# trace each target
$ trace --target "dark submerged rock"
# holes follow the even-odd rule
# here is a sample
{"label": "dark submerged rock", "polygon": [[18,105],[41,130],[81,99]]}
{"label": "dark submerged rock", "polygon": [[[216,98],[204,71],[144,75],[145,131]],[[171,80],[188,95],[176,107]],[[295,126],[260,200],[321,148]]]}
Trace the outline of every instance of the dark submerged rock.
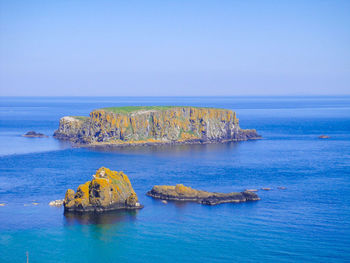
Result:
{"label": "dark submerged rock", "polygon": [[49,137],[44,134],[35,132],[36,131],[30,131],[23,135],[24,137],[35,138],[40,138]]}

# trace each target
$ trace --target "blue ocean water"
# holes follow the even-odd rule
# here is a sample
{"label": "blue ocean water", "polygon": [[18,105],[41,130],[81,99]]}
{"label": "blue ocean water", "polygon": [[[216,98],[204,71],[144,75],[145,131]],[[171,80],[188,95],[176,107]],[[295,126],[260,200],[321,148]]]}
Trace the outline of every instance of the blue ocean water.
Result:
{"label": "blue ocean water", "polygon": [[[66,98],[11,98],[1,97],[0,102],[0,202],[6,205],[0,207],[0,262],[25,262],[28,251],[29,262],[350,262],[350,97],[237,97],[115,98]],[[236,110],[242,128],[256,128],[264,140],[224,144],[139,147],[103,150],[72,148],[69,144],[60,142],[52,138],[25,138],[20,136],[31,129],[51,136],[58,125],[59,118],[66,115],[86,115],[95,108],[128,105],[189,105],[226,108]],[[76,189],[79,184],[91,179],[91,175],[101,166],[124,171],[129,177],[144,209],[137,211],[118,211],[99,215],[63,216],[63,209],[48,206],[49,201],[63,198],[67,188]],[[204,190],[226,192],[243,190],[249,188],[272,187],[271,191],[258,191],[261,201],[239,204],[224,204],[212,207],[193,203],[160,202],[144,195],[153,185],[181,183]],[[323,140],[317,139],[320,134],[330,135],[331,139]],[[278,190],[277,186],[285,186],[287,190]]]}

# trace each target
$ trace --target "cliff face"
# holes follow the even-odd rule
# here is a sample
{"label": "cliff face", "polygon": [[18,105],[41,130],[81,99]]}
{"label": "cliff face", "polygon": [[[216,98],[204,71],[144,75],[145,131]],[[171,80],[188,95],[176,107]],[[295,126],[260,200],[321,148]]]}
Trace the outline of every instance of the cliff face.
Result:
{"label": "cliff face", "polygon": [[255,130],[244,130],[240,129],[238,120],[235,113],[230,110],[206,108],[188,107],[166,107],[162,108],[148,107],[135,107],[135,109],[128,107],[128,111],[123,111],[122,108],[104,109],[96,110],[91,112],[89,117],[64,117],[60,119],[59,129],[53,134],[56,138],[68,140],[80,144],[126,144],[149,143],[194,142],[233,141],[260,138]]}
{"label": "cliff face", "polygon": [[159,185],[161,186],[154,186],[151,191],[147,192],[147,195],[156,198],[165,200],[184,201],[197,202],[203,204],[210,205],[214,205],[224,203],[236,203],[250,201],[255,201],[260,200],[257,194],[250,192],[246,191],[242,192],[222,193],[217,193],[198,190],[179,184],[175,186]]}
{"label": "cliff face", "polygon": [[136,193],[135,193],[127,176],[122,172],[111,171],[110,169],[101,167],[94,176],[93,180],[87,182],[79,186],[75,192],[71,188],[67,190],[63,204],[66,211],[80,212],[91,211],[102,211],[127,208],[141,208]]}

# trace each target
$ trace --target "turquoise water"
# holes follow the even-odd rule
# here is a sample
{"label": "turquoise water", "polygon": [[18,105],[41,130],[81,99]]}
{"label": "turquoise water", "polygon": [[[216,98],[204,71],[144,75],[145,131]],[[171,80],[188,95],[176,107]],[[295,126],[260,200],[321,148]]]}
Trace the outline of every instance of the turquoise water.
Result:
{"label": "turquoise water", "polygon": [[[258,98],[254,97],[180,98],[2,98],[0,100],[0,203],[7,204],[0,207],[0,262],[25,262],[27,251],[29,255],[29,262],[308,262],[350,262],[350,97],[292,97]],[[256,128],[264,140],[224,144],[124,148],[107,151],[73,148],[52,138],[24,138],[19,135],[31,130],[51,135],[58,125],[59,118],[65,115],[86,115],[94,108],[129,105],[189,105],[228,108],[236,110],[242,128]],[[48,206],[49,201],[63,198],[67,188],[73,188],[90,179],[92,175],[101,165],[116,170],[122,170],[128,175],[139,198],[145,208],[138,211],[121,211],[92,216],[63,216],[63,209]],[[198,204],[169,202],[165,204],[144,195],[155,184],[173,184],[180,183],[204,190],[228,192],[251,188],[272,187],[272,191],[258,191],[262,201],[240,204],[224,204],[211,207]],[[316,138],[322,133],[331,136],[327,141]],[[277,186],[285,186],[287,190],[278,190]]]}

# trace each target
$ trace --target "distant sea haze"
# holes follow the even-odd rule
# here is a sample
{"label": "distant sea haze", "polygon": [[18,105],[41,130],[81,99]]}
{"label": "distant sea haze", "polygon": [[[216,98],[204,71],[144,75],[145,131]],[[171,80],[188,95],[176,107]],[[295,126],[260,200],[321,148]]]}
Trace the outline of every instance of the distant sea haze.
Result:
{"label": "distant sea haze", "polygon": [[[27,251],[31,262],[248,262],[346,262],[350,257],[350,165],[350,96],[314,97],[81,97],[0,97],[0,205],[0,239],[0,262],[25,262]],[[242,129],[255,129],[263,136],[262,140],[233,143],[104,149],[74,148],[68,143],[56,140],[51,136],[58,127],[59,119],[64,116],[87,116],[95,108],[132,105],[188,105],[231,109],[236,111]],[[127,174],[140,201],[145,207],[138,211],[125,211],[71,216],[63,214],[63,208],[49,207],[50,201],[64,198],[65,191],[69,188],[75,189],[90,179],[101,165]],[[217,192],[228,192],[258,189],[260,201],[235,204],[222,204],[215,206],[207,206],[195,203],[162,202],[145,195],[155,185],[174,185],[180,183],[198,189]],[[47,138],[27,138],[20,135],[33,130],[50,136]],[[318,139],[321,134],[328,135],[330,139]],[[260,188],[272,188],[266,192]]]}

